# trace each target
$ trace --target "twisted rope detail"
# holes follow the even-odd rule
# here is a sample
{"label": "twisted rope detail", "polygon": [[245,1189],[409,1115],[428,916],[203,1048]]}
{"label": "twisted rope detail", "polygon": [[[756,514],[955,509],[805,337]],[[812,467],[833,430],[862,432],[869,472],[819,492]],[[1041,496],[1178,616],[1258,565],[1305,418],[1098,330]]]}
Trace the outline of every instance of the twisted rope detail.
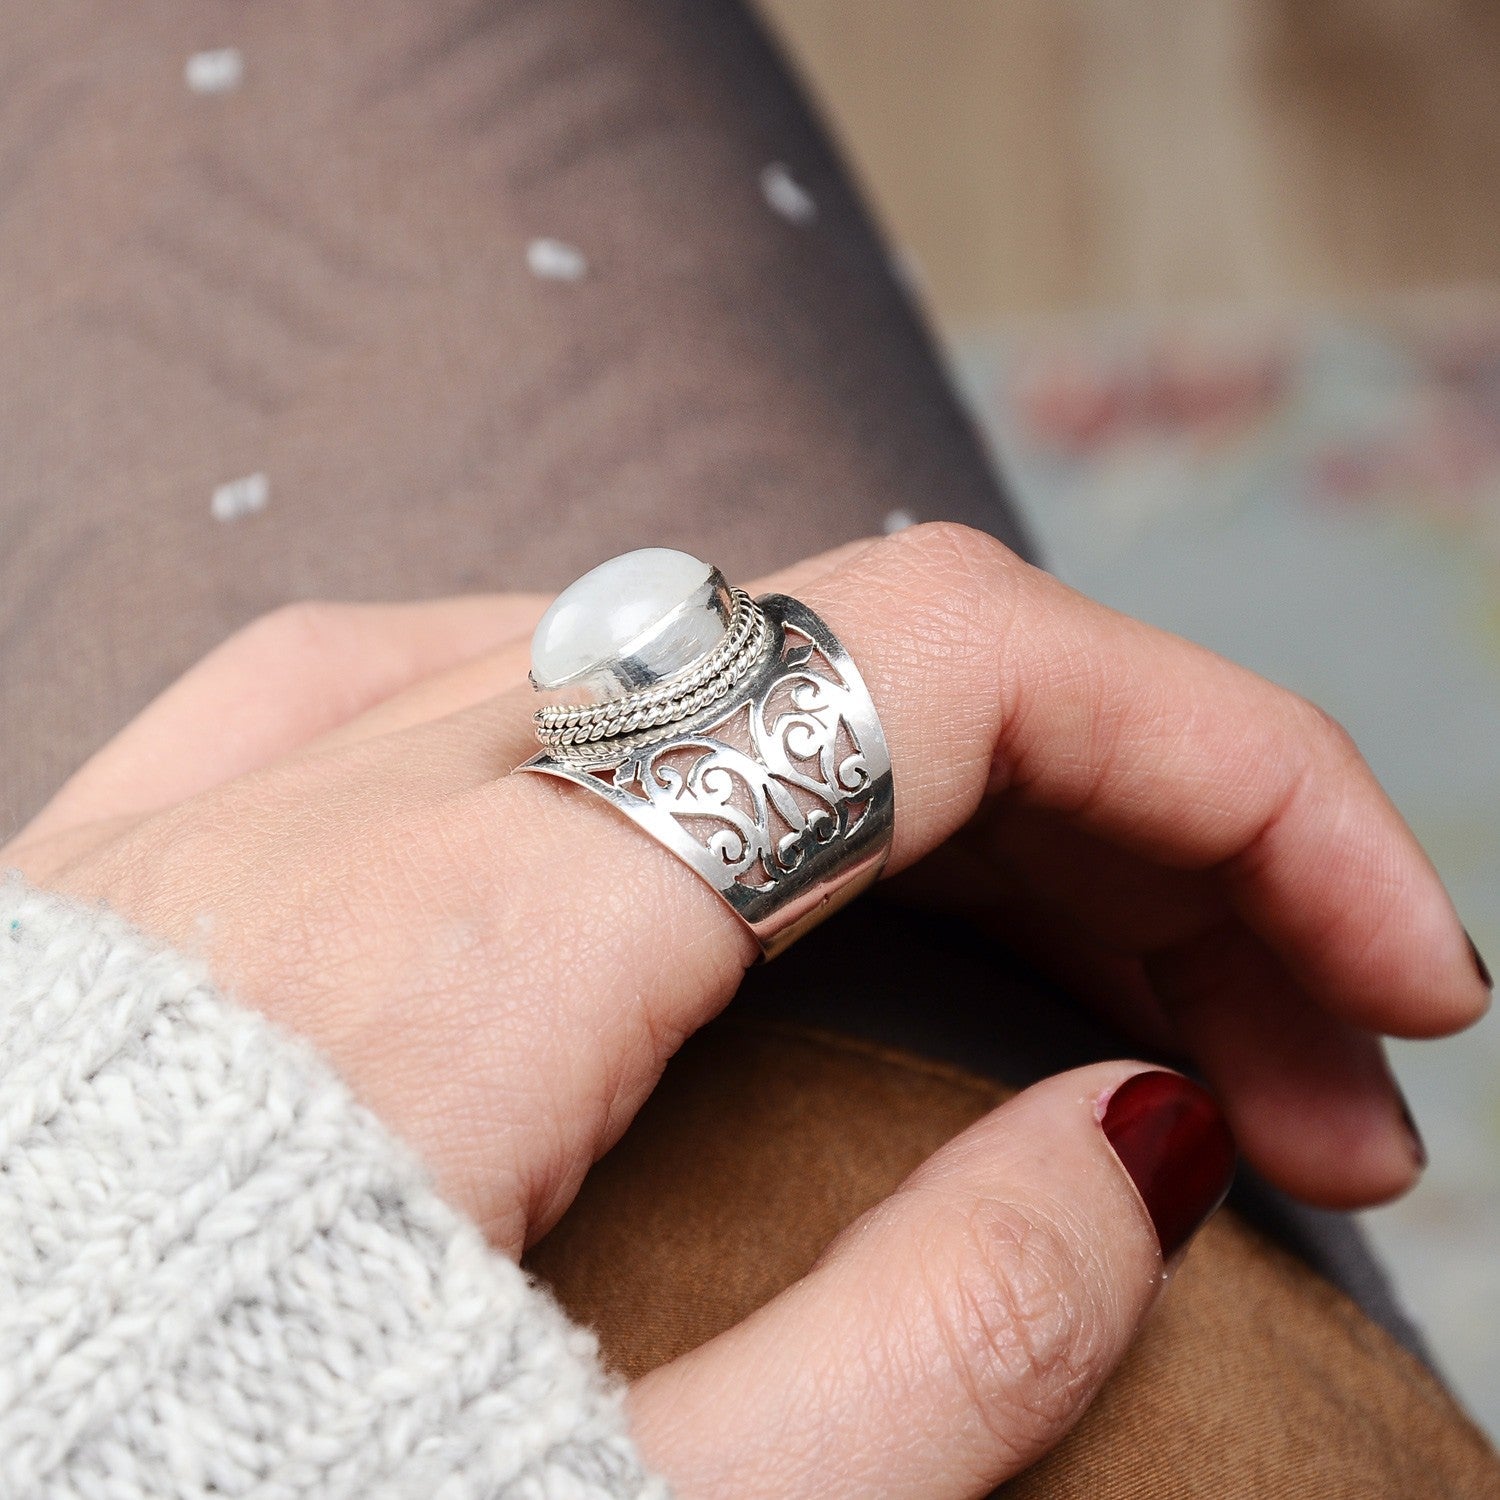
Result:
{"label": "twisted rope detail", "polygon": [[534,715],[537,740],[545,746],[566,748],[629,736],[691,717],[727,696],[757,662],[765,645],[765,617],[758,604],[742,589],[732,589],[733,607],[728,628],[721,642],[698,662],[659,684],[598,705],[553,705],[538,709]]}

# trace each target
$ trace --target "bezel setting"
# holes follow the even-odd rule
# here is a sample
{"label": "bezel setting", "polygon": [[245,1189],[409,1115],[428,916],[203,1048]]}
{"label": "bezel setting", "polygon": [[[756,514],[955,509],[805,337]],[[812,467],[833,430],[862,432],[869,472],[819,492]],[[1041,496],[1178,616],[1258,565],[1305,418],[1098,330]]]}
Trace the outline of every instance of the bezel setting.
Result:
{"label": "bezel setting", "polygon": [[[725,588],[731,603],[725,631],[716,646],[680,671],[594,702],[582,701],[545,704],[533,714],[539,743],[565,752],[606,740],[620,741],[688,719],[727,696],[754,666],[764,650],[766,634],[763,610],[744,590]],[[628,660],[590,669],[595,679],[605,674],[613,681],[646,675],[630,670]],[[715,569],[710,581],[722,578]]]}

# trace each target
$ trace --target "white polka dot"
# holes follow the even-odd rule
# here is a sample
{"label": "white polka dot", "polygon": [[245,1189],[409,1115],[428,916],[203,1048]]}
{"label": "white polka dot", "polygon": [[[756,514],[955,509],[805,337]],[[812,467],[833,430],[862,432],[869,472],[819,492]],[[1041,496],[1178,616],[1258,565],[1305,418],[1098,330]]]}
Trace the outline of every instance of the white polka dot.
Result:
{"label": "white polka dot", "polygon": [[817,204],[809,192],[793,177],[785,162],[772,162],[764,168],[760,177],[761,192],[769,206],[786,220],[799,227],[809,227],[815,222],[818,214]]}
{"label": "white polka dot", "polygon": [[553,238],[536,238],[529,243],[526,254],[527,265],[532,274],[538,278],[572,282],[580,281],[588,274],[589,264],[581,250],[570,244]]}
{"label": "white polka dot", "polygon": [[199,94],[218,94],[230,92],[238,88],[244,78],[244,61],[239,49],[227,47],[197,53],[189,57],[185,66],[185,81],[190,90]]}
{"label": "white polka dot", "polygon": [[210,507],[213,518],[222,523],[232,522],[263,510],[268,503],[270,491],[269,480],[265,473],[257,472],[219,485],[213,492]]}

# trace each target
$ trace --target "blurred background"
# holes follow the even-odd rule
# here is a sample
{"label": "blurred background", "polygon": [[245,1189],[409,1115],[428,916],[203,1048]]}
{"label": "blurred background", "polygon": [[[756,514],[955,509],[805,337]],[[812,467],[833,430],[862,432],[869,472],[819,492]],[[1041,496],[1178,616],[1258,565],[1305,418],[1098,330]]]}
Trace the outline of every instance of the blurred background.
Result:
{"label": "blurred background", "polygon": [[[927,307],[961,387],[998,451],[1049,562],[1069,582],[1119,608],[1195,639],[1317,700],[1346,724],[1433,856],[1482,951],[1500,957],[1500,5],[1472,0],[760,0],[881,214],[901,272]],[[1395,1045],[1395,1063],[1433,1155],[1420,1189],[1365,1222],[1450,1380],[1494,1436],[1500,1427],[1500,1015],[1456,1042]]]}

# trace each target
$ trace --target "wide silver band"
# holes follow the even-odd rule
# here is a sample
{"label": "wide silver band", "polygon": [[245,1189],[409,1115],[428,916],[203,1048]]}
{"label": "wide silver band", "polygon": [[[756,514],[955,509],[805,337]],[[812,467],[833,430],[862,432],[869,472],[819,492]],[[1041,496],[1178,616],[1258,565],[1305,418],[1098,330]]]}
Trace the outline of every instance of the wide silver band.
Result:
{"label": "wide silver band", "polygon": [[755,602],[762,620],[760,650],[722,696],[684,719],[607,739],[550,745],[517,769],[563,779],[602,797],[682,859],[717,891],[754,934],[766,957],[773,956],[876,880],[889,852],[894,824],[894,796],[888,747],[869,692],[853,661],[820,617],[793,597],[770,594]]}

